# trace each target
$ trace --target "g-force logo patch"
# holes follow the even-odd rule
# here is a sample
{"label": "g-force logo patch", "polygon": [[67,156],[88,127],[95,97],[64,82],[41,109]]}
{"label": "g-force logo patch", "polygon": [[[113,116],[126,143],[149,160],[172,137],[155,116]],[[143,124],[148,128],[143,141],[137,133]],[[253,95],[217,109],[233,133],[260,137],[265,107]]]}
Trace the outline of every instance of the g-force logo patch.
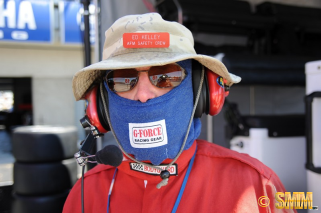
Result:
{"label": "g-force logo patch", "polygon": [[[130,169],[136,171],[148,174],[155,175],[160,175],[160,173],[161,171],[166,169],[166,165],[161,165],[156,167],[163,169],[162,170],[154,168],[149,167],[141,164],[135,163],[130,163]],[[169,172],[171,176],[177,175],[177,164],[173,164],[167,169]]]}
{"label": "g-force logo patch", "polygon": [[159,120],[161,121],[157,121],[148,123],[129,123],[129,137],[131,146],[135,148],[152,148],[162,146],[167,144],[168,143],[166,127],[165,120]]}

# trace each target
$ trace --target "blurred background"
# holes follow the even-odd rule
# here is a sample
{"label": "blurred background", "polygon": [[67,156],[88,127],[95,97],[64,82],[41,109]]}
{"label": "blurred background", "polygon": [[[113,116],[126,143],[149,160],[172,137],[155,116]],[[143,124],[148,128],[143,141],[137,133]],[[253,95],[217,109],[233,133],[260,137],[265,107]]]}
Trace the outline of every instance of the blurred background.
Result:
{"label": "blurred background", "polygon": [[[157,11],[167,20],[178,21],[190,29],[194,36],[196,53],[210,55],[222,61],[231,72],[242,77],[241,84],[232,86],[222,112],[214,117],[203,115],[201,138],[228,148],[249,154],[257,158],[277,172],[288,191],[314,191],[314,204],[321,206],[321,188],[320,168],[321,164],[321,138],[320,134],[321,124],[314,121],[312,126],[312,117],[321,118],[320,94],[316,93],[307,101],[306,96],[321,90],[318,82],[307,84],[321,77],[321,1],[317,0],[243,0],[91,0],[76,1],[42,0],[0,0],[0,198],[0,213],[19,212],[42,212],[42,206],[57,206],[51,212],[60,212],[65,198],[77,178],[78,167],[73,159],[73,154],[78,150],[80,141],[84,140],[87,133],[80,125],[79,119],[84,116],[85,102],[81,101],[75,102],[72,92],[71,83],[73,74],[85,66],[100,60],[105,37],[104,32],[117,18],[130,14],[136,14]],[[114,142],[113,136],[108,132],[102,139],[98,140],[97,150]],[[48,182],[38,181],[47,178]],[[50,147],[49,142],[56,145]]]}

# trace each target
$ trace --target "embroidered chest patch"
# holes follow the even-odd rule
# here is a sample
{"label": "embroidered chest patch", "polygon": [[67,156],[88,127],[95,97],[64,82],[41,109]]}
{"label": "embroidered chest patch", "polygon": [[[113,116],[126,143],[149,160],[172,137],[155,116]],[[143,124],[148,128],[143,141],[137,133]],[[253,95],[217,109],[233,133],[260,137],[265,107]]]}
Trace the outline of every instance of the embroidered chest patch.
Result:
{"label": "embroidered chest patch", "polygon": [[[151,168],[147,166],[141,164],[135,163],[131,162],[133,163],[128,164],[130,165],[130,169],[136,171],[148,174],[155,175],[159,175],[161,171],[166,169],[166,166],[168,165],[163,165],[157,166],[155,167],[160,168],[163,170],[158,169],[154,168]],[[170,173],[170,175],[177,175],[177,164],[173,164],[167,169]]]}

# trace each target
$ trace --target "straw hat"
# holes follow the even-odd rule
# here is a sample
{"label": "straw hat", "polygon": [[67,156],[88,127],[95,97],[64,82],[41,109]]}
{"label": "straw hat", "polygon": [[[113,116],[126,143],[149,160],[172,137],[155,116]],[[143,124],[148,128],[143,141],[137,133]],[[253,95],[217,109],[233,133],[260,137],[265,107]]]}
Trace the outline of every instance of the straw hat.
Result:
{"label": "straw hat", "polygon": [[161,16],[157,13],[149,13],[140,15],[131,15],[125,16],[117,20],[105,33],[106,38],[103,49],[103,60],[82,69],[75,74],[72,82],[73,92],[76,100],[84,99],[84,95],[91,85],[100,81],[106,70],[152,66],[158,66],[188,59],[195,59],[208,68],[222,77],[227,80],[227,85],[231,86],[234,83],[240,82],[241,78],[228,72],[223,63],[213,57],[197,54],[194,49],[194,42],[192,34],[186,27],[176,22],[171,22],[163,20]]}

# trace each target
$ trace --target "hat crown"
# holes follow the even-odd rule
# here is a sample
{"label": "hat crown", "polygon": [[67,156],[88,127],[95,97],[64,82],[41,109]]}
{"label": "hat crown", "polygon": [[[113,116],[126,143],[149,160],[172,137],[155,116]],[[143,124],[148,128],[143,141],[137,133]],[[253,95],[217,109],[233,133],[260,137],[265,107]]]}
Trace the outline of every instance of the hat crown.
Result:
{"label": "hat crown", "polygon": [[[184,51],[195,54],[194,45],[194,40],[191,31],[184,26],[176,22],[165,21],[158,13],[146,13],[148,14],[136,15],[128,15],[121,18],[115,21],[113,25],[105,32],[105,37],[106,39],[104,44],[103,57],[104,60],[108,58],[113,55],[122,54],[123,50],[123,33],[132,33],[161,32],[165,32],[169,33],[170,37],[170,44],[169,51],[177,51],[177,47],[173,47],[178,45],[177,38],[184,42],[182,44],[186,47]],[[142,48],[139,50],[129,50],[132,51],[150,51],[149,48]],[[152,49],[155,51],[155,48]]]}

